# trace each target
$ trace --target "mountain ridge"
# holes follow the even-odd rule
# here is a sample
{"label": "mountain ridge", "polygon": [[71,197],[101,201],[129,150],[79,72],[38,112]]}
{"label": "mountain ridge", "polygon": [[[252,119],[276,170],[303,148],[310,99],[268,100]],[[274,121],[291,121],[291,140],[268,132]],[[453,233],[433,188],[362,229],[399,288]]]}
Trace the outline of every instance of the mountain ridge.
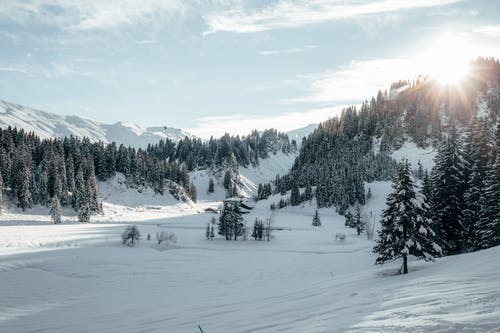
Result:
{"label": "mountain ridge", "polygon": [[68,136],[87,137],[92,141],[102,141],[106,143],[114,142],[128,146],[133,146],[138,148],[145,147],[151,143],[157,143],[159,140],[167,138],[175,142],[187,136],[195,138],[195,136],[181,129],[164,126],[143,127],[137,124],[126,121],[120,121],[112,124],[108,124],[74,115],[66,116],[48,112],[5,101],[0,99],[0,127],[6,127],[10,126],[14,127],[21,128],[27,131],[31,131],[43,138],[61,137]]}
{"label": "mountain ridge", "polygon": [[[52,138],[56,137],[61,138],[66,136],[87,137],[92,141],[101,141],[107,143],[115,142],[127,146],[132,146],[138,148],[145,148],[149,144],[156,144],[162,139],[169,139],[176,143],[187,136],[191,138],[198,138],[184,129],[164,126],[150,126],[144,127],[132,122],[123,120],[108,124],[98,121],[75,115],[61,115],[10,102],[0,99],[0,127],[14,127],[21,128],[27,131],[32,131],[42,138]],[[306,137],[315,130],[318,124],[311,124],[285,132],[291,139],[295,139],[300,146],[303,137]]]}

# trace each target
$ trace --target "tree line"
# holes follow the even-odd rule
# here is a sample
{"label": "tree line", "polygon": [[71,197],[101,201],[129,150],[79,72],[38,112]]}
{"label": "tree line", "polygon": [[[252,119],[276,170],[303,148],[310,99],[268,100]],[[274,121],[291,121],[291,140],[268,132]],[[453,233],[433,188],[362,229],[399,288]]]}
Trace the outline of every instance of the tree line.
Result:
{"label": "tree line", "polygon": [[150,187],[157,193],[163,194],[166,187],[180,199],[178,186],[173,186],[172,182],[179,184],[189,196],[194,189],[190,181],[187,168],[179,163],[162,160],[145,150],[99,142],[92,143],[89,139],[70,137],[59,139],[42,139],[33,133],[9,127],[0,131],[0,192],[24,211],[37,204],[46,206],[50,205],[56,217],[61,206],[71,206],[76,210],[80,221],[88,221],[91,214],[100,211],[98,196],[97,180],[104,181],[111,178],[118,172],[124,174],[130,187]]}
{"label": "tree line", "polygon": [[269,193],[269,184],[262,184],[257,199],[263,199],[275,192],[283,195],[292,190],[290,200],[280,203],[280,207],[288,204],[295,205],[310,199],[311,195],[297,196],[297,188],[316,188],[312,196],[316,198],[318,207],[335,207],[339,213],[345,214],[351,206],[358,204],[363,205],[366,199],[363,183],[379,180],[390,180],[396,170],[397,164],[389,155],[398,149],[410,138],[419,148],[434,147],[438,149],[446,136],[449,125],[453,123],[460,128],[466,128],[477,111],[476,101],[481,97],[489,111],[485,120],[491,124],[495,124],[500,114],[500,62],[492,58],[479,58],[471,63],[471,76],[462,87],[454,86],[442,87],[429,77],[420,77],[416,82],[400,81],[393,84],[390,93],[379,91],[376,96],[356,107],[345,108],[340,115],[322,123],[302,143],[299,154],[290,172],[286,175],[276,178],[273,182],[272,193]]}
{"label": "tree line", "polygon": [[269,129],[262,132],[255,130],[246,136],[232,135],[226,134],[217,139],[212,137],[207,141],[196,138],[187,137],[179,141],[177,144],[168,139],[162,139],[158,144],[148,145],[146,151],[152,154],[161,160],[176,161],[181,164],[185,164],[188,170],[203,169],[211,167],[216,167],[238,165],[242,166],[255,165],[259,164],[259,159],[264,159],[268,157],[270,153],[275,154],[280,151],[286,154],[297,151],[297,144],[295,140],[290,140],[287,134],[279,132],[274,129]]}
{"label": "tree line", "polygon": [[486,118],[473,117],[461,136],[455,126],[451,126],[448,137],[441,144],[435,160],[435,165],[430,174],[425,172],[421,187],[412,179],[409,162],[405,161],[401,163],[393,180],[393,192],[387,197],[387,208],[382,212],[381,229],[374,251],[379,255],[376,262],[380,264],[401,258],[403,259],[402,274],[408,273],[408,255],[427,260],[432,260],[437,256],[467,253],[500,245],[500,120],[495,129]]}

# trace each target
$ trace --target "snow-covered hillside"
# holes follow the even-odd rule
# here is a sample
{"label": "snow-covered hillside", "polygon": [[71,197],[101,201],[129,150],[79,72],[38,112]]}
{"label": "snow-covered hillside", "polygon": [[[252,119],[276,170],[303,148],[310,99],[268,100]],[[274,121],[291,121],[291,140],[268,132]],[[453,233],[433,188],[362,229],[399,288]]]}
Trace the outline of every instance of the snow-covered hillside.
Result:
{"label": "snow-covered hillside", "polygon": [[122,143],[127,146],[144,147],[151,143],[157,143],[161,138],[166,138],[177,141],[187,136],[193,137],[192,135],[180,129],[163,126],[142,128],[136,124],[128,122],[118,122],[114,124],[105,124],[92,120],[81,118],[77,116],[63,116],[42,111],[0,100],[0,127],[3,128],[9,126],[21,128],[27,131],[33,131],[42,138],[61,137],[73,135],[79,137],[87,137],[94,141],[102,141],[108,143],[115,142],[119,144]]}
{"label": "snow-covered hillside", "polygon": [[[255,166],[251,165],[247,167],[238,166],[237,185],[239,194],[246,198],[254,197],[257,193],[258,184],[265,184],[274,180],[277,175],[285,175],[290,169],[298,153],[292,153],[286,154],[279,151],[275,154],[270,153],[268,158],[264,159],[259,159],[259,164]],[[221,201],[225,199],[226,195],[223,185],[223,179],[225,172],[229,168],[221,168],[215,171],[211,169],[199,170],[191,172],[190,177],[197,189],[198,193],[198,200],[205,201]],[[214,193],[208,193],[208,184],[211,177],[214,181]]]}
{"label": "snow-covered hillside", "polygon": [[[275,213],[272,222],[274,229],[272,242],[209,240],[204,239],[205,229],[213,214],[198,212],[214,203],[205,203],[200,206],[179,205],[159,207],[130,207],[105,205],[106,216],[98,216],[93,224],[65,223],[54,226],[46,222],[28,223],[33,215],[21,214],[0,227],[0,332],[174,332],[178,333],[197,332],[197,324],[206,332],[230,333],[249,332],[364,332],[499,332],[500,326],[499,264],[500,248],[440,259],[434,263],[410,262],[410,274],[403,276],[397,274],[398,262],[381,267],[374,267],[373,242],[344,227],[344,219],[331,209],[320,209],[321,227],[311,227],[314,206],[306,203],[299,207],[288,207]],[[121,246],[120,233],[130,223],[137,224],[143,236],[137,248]],[[161,231],[174,232],[178,239],[178,244],[160,248],[155,245],[154,235]],[[245,219],[249,226],[256,217],[269,217],[269,199],[259,203]],[[334,239],[337,233],[344,233],[347,238],[342,241]],[[377,193],[388,187],[380,183]],[[375,198],[369,204],[379,205],[379,200]],[[150,242],[146,240],[147,233],[154,237]]]}
{"label": "snow-covered hillside", "polygon": [[290,140],[296,140],[296,141],[299,146],[302,142],[302,139],[312,133],[318,126],[318,124],[309,124],[307,126],[289,131],[287,134],[289,136]]}

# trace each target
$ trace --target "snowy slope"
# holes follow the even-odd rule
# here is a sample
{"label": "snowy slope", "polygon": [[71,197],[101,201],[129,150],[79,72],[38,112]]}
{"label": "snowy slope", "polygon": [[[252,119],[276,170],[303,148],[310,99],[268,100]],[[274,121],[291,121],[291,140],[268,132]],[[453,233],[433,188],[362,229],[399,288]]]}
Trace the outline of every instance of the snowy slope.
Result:
{"label": "snowy slope", "polygon": [[193,136],[188,133],[180,129],[165,127],[153,127],[143,128],[135,124],[127,122],[118,122],[114,124],[105,124],[95,121],[74,116],[63,116],[42,111],[7,102],[0,100],[0,127],[4,128],[8,126],[21,128],[27,131],[33,131],[42,138],[61,137],[73,135],[79,137],[87,137],[94,141],[101,141],[109,143],[113,142],[122,143],[127,146],[144,147],[149,143],[157,143],[161,138],[166,138],[177,141],[187,136]]}
{"label": "snowy slope", "polygon": [[[271,242],[245,241],[206,240],[204,236],[207,223],[217,215],[203,212],[206,207],[217,207],[225,195],[221,185],[224,169],[216,173],[203,169],[190,175],[198,190],[199,204],[177,202],[168,196],[159,196],[149,191],[124,188],[121,177],[99,184],[104,204],[105,215],[93,217],[91,224],[78,224],[72,210],[65,209],[62,225],[50,225],[47,207],[24,212],[8,207],[0,222],[0,332],[173,332],[180,333],[197,332],[197,324],[207,333],[273,332],[310,333],[451,332],[500,332],[500,266],[498,262],[500,247],[465,255],[441,258],[432,264],[410,260],[408,276],[398,275],[399,261],[380,267],[374,266],[373,241],[344,226],[344,218],[331,209],[319,209],[322,227],[311,227],[311,220],[316,208],[314,201],[272,212],[268,206],[282,197],[278,194],[257,202],[250,214],[244,216],[247,227],[251,227],[255,218],[271,219],[274,231]],[[257,167],[239,168],[239,178],[246,195],[252,195],[258,183],[274,179],[275,175],[286,173],[296,156],[279,153],[261,161]],[[390,188],[390,182],[373,182],[364,185],[371,188],[372,196],[363,209],[377,221]],[[397,159],[409,157],[413,163],[420,159],[426,168],[432,165],[433,151],[418,149],[409,142],[392,155]],[[120,234],[131,222],[139,226],[143,238],[136,248],[127,248],[120,244]],[[158,248],[154,242],[155,233],[163,231],[174,232],[179,242],[166,248]],[[216,189],[215,194],[206,194],[209,177],[214,177]],[[339,232],[347,236],[343,242],[334,238]],[[144,238],[149,234],[154,238],[150,242]]]}
{"label": "snowy slope", "polygon": [[[276,175],[286,175],[290,169],[298,153],[285,154],[280,151],[275,154],[270,153],[268,158],[264,159],[259,159],[259,164],[255,166],[242,167],[238,167],[238,183],[239,194],[246,198],[254,197],[257,193],[258,185],[268,183],[276,178]],[[223,168],[222,170],[215,170],[210,169],[194,171],[190,173],[190,178],[198,190],[198,201],[220,201],[224,200],[226,195],[222,184],[224,175],[227,169]],[[211,177],[214,181],[214,193],[208,193],[208,182]]]}
{"label": "snowy slope", "polygon": [[305,127],[292,130],[286,133],[289,136],[290,140],[296,140],[297,144],[300,146],[304,137],[306,137],[314,131],[318,126],[318,124],[310,124],[306,126]]}
{"label": "snowy slope", "polygon": [[399,162],[403,159],[407,159],[411,164],[413,169],[416,169],[419,161],[422,164],[423,168],[428,170],[430,172],[434,164],[434,159],[437,153],[436,149],[430,146],[427,149],[419,148],[414,142],[406,140],[401,148],[395,151],[391,154],[392,158]]}
{"label": "snowy slope", "polygon": [[[136,209],[113,211],[109,210],[93,224],[65,223],[61,225],[40,224],[22,225],[13,221],[0,227],[0,332],[172,332],[181,333],[196,332],[199,324],[207,333],[278,332],[303,333],[382,332],[500,332],[500,266],[498,262],[500,247],[471,254],[443,258],[434,263],[410,262],[410,273],[405,276],[395,274],[400,262],[378,267],[373,265],[372,242],[344,227],[343,218],[330,209],[320,209],[320,215],[323,225],[317,229],[310,225],[314,206],[305,204],[301,207],[287,207],[273,215],[273,237],[272,242],[204,240],[204,230],[213,214],[196,214],[200,207],[166,207],[162,210]],[[130,223],[137,223],[143,236],[161,231],[175,232],[178,243],[159,252],[152,241],[142,240],[136,248],[122,247],[119,234]],[[249,226],[256,217],[267,217],[269,202],[262,201],[245,219]],[[334,240],[338,232],[348,235],[344,241]]]}

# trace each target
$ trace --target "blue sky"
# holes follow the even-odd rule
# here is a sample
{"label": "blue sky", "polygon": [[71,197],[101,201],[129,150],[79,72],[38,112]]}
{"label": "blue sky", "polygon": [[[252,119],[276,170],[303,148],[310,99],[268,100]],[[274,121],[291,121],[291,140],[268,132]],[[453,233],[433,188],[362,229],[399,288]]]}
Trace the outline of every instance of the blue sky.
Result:
{"label": "blue sky", "polygon": [[472,57],[479,55],[500,57],[500,2],[493,0],[387,0],[315,1],[169,0],[0,0],[0,99],[62,114],[83,116],[105,122],[132,121],[144,126],[161,125],[185,128],[203,137],[229,132],[243,134],[254,128],[274,128],[288,130],[326,119],[344,105],[358,103],[396,80],[415,77],[451,65],[460,66],[460,62],[446,61]]}

